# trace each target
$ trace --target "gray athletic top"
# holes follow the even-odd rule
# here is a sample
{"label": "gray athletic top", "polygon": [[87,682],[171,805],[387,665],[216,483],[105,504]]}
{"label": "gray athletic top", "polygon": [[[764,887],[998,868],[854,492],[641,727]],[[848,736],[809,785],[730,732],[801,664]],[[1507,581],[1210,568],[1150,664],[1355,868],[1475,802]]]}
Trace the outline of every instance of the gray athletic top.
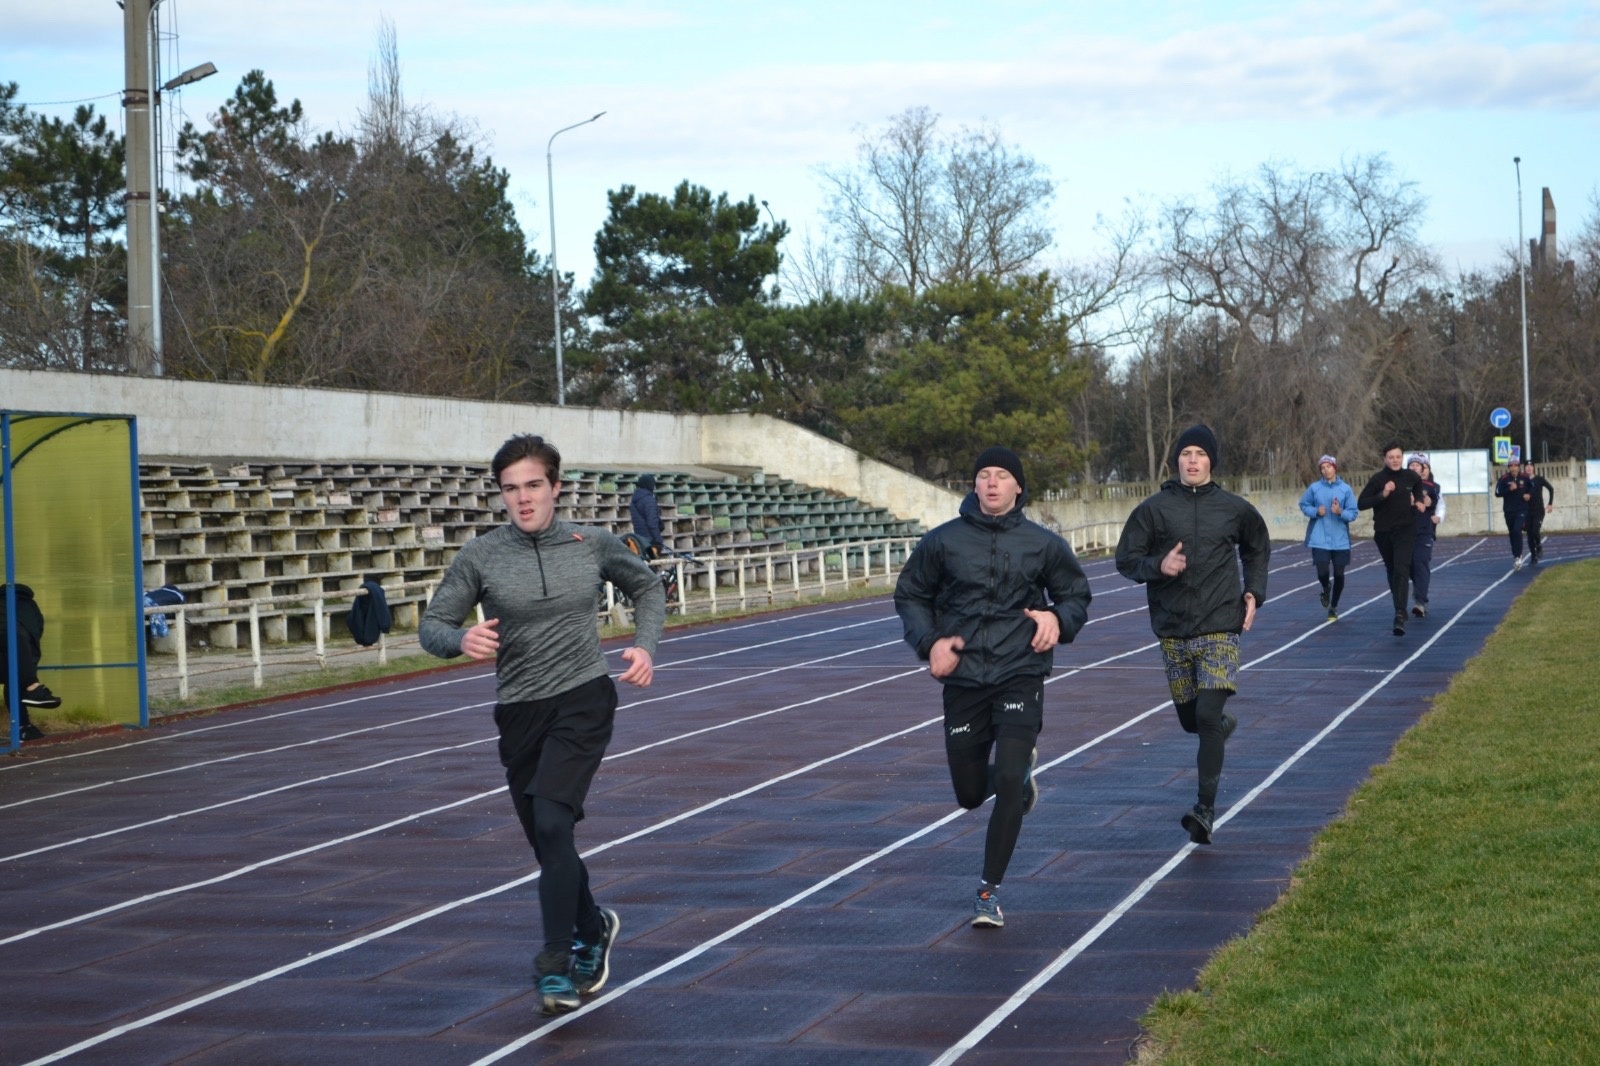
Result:
{"label": "gray athletic top", "polygon": [[487,619],[498,619],[497,698],[500,704],[545,698],[565,692],[608,673],[599,642],[596,615],[600,583],[607,578],[622,589],[635,604],[636,644],[655,655],[665,620],[665,595],[659,576],[609,531],[556,520],[544,531],[528,535],[509,523],[468,542],[455,558],[427,608],[418,632],[422,646],[430,653],[447,659],[460,655],[467,615],[481,601]]}

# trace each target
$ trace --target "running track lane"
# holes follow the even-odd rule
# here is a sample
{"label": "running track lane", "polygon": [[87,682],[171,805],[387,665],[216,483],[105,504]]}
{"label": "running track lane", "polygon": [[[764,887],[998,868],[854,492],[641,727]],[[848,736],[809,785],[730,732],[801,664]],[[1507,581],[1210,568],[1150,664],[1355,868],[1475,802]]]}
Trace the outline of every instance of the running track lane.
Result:
{"label": "running track lane", "polygon": [[[1325,626],[1304,549],[1279,548],[1268,602],[1246,644],[1215,847],[1195,850],[1175,823],[1193,792],[1193,740],[1175,728],[1139,590],[1095,562],[1093,624],[1058,656],[1041,743],[1041,804],[1027,822],[1003,892],[1008,928],[977,932],[966,925],[987,813],[952,808],[936,726],[938,688],[910,659],[885,601],[798,610],[672,634],[653,688],[624,692],[617,735],[579,831],[599,897],[624,917],[610,985],[579,1014],[540,1020],[526,978],[537,921],[534,866],[500,789],[487,710],[493,688],[481,669],[253,708],[136,734],[35,747],[0,770],[0,810],[29,832],[0,846],[0,975],[9,987],[0,1062],[394,1061],[697,1062],[722,1054],[758,1062],[1125,1061],[1141,1013],[1161,989],[1185,987],[1209,954],[1277,896],[1313,836],[1494,626],[1531,573],[1509,575],[1499,539],[1440,542],[1432,616],[1400,640],[1389,635],[1386,592],[1370,544],[1358,546],[1340,623]],[[1595,554],[1596,538],[1553,538],[1546,562]]]}

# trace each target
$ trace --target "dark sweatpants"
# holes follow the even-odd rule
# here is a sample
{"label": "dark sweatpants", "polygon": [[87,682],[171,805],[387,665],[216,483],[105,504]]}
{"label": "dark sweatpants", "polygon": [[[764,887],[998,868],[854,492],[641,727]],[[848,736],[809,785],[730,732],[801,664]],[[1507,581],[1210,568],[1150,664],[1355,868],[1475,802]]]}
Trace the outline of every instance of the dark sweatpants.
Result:
{"label": "dark sweatpants", "polygon": [[542,870],[538,885],[545,945],[535,960],[535,977],[567,971],[575,933],[589,944],[597,941],[603,931],[599,911],[590,891],[588,874],[575,846],[574,826],[583,816],[583,802],[611,737],[617,701],[615,684],[606,675],[547,699],[496,705],[494,716],[500,734],[499,751],[513,805]]}
{"label": "dark sweatpants", "polygon": [[1431,561],[1435,538],[1430,535],[1419,534],[1415,539],[1411,561],[1410,573],[1415,603],[1424,607],[1428,604],[1431,579]]}
{"label": "dark sweatpants", "polygon": [[1541,536],[1541,529],[1544,516],[1543,510],[1536,510],[1530,509],[1527,513],[1525,522],[1527,543],[1528,550],[1536,560],[1542,555]]}
{"label": "dark sweatpants", "polygon": [[1514,558],[1520,559],[1524,550],[1524,529],[1528,514],[1524,511],[1505,511],[1504,516],[1508,530],[1511,549]]}
{"label": "dark sweatpants", "polygon": [[1406,615],[1409,588],[1410,572],[1416,531],[1414,525],[1409,524],[1403,528],[1387,531],[1374,531],[1374,539],[1386,568],[1395,614]]}

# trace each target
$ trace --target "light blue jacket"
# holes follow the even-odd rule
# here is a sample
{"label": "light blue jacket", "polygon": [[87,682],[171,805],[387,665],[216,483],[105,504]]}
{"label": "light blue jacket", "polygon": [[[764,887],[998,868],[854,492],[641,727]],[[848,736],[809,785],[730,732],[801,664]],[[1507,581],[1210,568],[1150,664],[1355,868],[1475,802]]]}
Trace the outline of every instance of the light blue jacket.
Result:
{"label": "light blue jacket", "polygon": [[[1300,509],[1309,519],[1305,542],[1307,547],[1315,549],[1348,550],[1351,546],[1348,525],[1357,518],[1358,507],[1355,495],[1349,485],[1336,476],[1332,483],[1319,478],[1307,488],[1300,501]],[[1342,513],[1336,515],[1331,512],[1331,504],[1337,498]],[[1325,508],[1325,513],[1318,518],[1318,508]]]}

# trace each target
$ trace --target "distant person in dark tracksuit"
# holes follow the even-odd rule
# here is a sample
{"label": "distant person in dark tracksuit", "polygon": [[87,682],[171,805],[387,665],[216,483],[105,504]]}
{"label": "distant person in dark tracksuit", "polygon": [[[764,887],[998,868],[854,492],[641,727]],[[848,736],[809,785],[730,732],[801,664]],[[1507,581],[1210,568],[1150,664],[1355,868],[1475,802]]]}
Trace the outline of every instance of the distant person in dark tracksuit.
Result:
{"label": "distant person in dark tracksuit", "polygon": [[1496,483],[1495,495],[1503,500],[1503,513],[1514,561],[1513,570],[1519,570],[1523,567],[1524,534],[1531,494],[1521,475],[1520,467],[1514,464],[1509,466]]}
{"label": "distant person in dark tracksuit", "polygon": [[1088,581],[1065,539],[1024,517],[1025,481],[1021,459],[1010,449],[992,446],[976,458],[972,490],[961,503],[959,516],[924,535],[899,575],[894,597],[905,638],[942,686],[946,756],[957,801],[963,808],[975,809],[993,795],[972,926],[997,927],[1004,925],[997,892],[1015,848],[1023,818],[1038,798],[1032,774],[1043,717],[1043,690],[1057,644],[1070,642],[1085,623],[1091,596]]}
{"label": "distant person in dark tracksuit", "polygon": [[1373,513],[1374,540],[1386,567],[1394,613],[1392,631],[1395,636],[1404,636],[1407,619],[1411,567],[1416,531],[1416,515],[1426,509],[1427,504],[1419,476],[1402,465],[1404,449],[1396,442],[1384,447],[1384,467],[1372,476],[1358,497],[1359,509]]}
{"label": "distant person in dark tracksuit", "polygon": [[644,544],[650,558],[658,558],[664,553],[663,528],[658,502],[654,494],[656,483],[654,476],[649,473],[640,476],[629,502],[630,517],[633,531]]}
{"label": "distant person in dark tracksuit", "polygon": [[[618,696],[598,639],[595,589],[606,579],[623,589],[636,606],[635,645],[623,651],[622,682],[648,687],[665,617],[664,591],[654,572],[609,531],[559,520],[554,513],[561,486],[559,451],[540,436],[517,435],[504,442],[491,464],[510,521],[465,543],[438,586],[419,627],[422,647],[443,659],[463,654],[496,663],[498,751],[516,813],[541,867],[538,889],[544,936],[533,970],[544,1014],[577,1010],[581,996],[602,989],[620,923],[616,912],[598,906],[590,892],[588,872],[575,848],[574,825],[584,817],[585,798],[611,738]],[[486,621],[463,625],[477,604],[483,604]]]}
{"label": "distant person in dark tracksuit", "polygon": [[1428,455],[1419,452],[1411,455],[1407,462],[1408,469],[1417,474],[1428,501],[1428,507],[1417,513],[1410,570],[1413,606],[1410,611],[1415,618],[1427,617],[1431,577],[1431,559],[1437,535],[1437,527],[1446,517],[1447,505],[1439,485],[1434,481]]}
{"label": "distant person in dark tracksuit", "polygon": [[6,595],[14,593],[14,608],[18,624],[15,644],[18,680],[19,738],[23,742],[40,739],[45,735],[31,720],[29,708],[54,709],[62,706],[62,700],[39,681],[37,670],[42,658],[42,643],[45,630],[45,618],[36,601],[32,587],[19,583],[9,587],[0,583],[0,692],[5,692],[8,698],[0,710],[0,724],[6,720],[9,703],[9,648],[11,643],[7,618]]}
{"label": "distant person in dark tracksuit", "polygon": [[1536,564],[1542,560],[1542,524],[1547,511],[1554,511],[1554,490],[1552,485],[1538,473],[1533,462],[1525,462],[1522,467],[1522,478],[1528,490],[1526,521],[1527,543],[1531,561]]}

